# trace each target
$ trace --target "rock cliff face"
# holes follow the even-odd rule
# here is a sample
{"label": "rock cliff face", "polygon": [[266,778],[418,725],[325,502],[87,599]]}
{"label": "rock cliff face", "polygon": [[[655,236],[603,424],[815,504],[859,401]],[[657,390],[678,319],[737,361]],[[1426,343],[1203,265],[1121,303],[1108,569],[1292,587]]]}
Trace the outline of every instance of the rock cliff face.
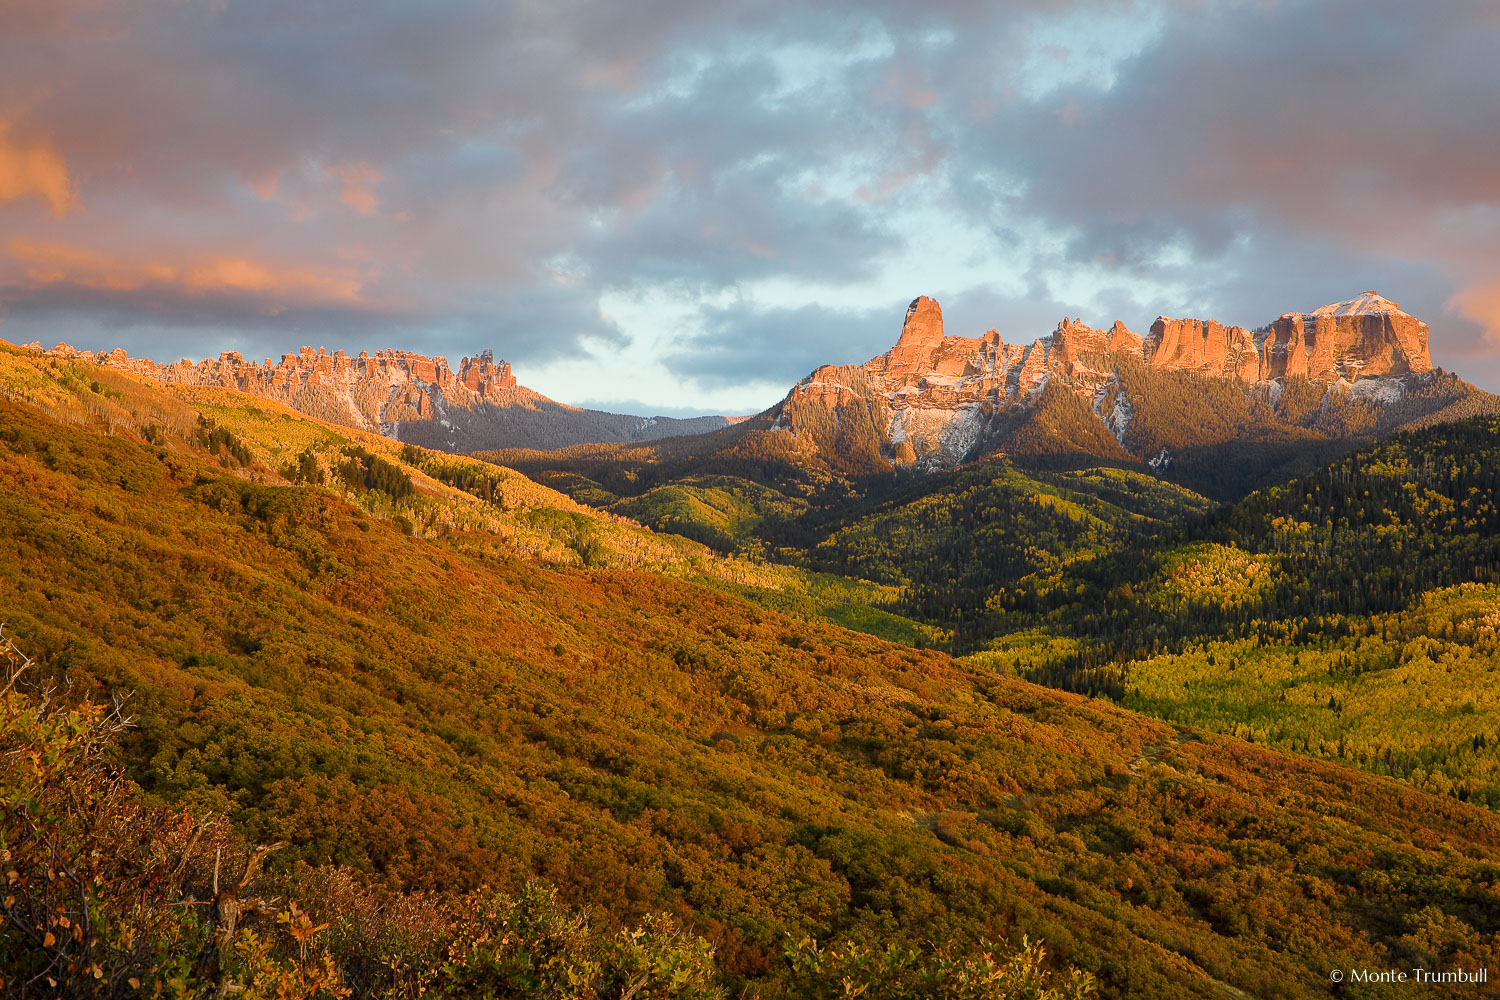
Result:
{"label": "rock cliff face", "polygon": [[975,338],[946,336],[939,303],[923,296],[910,303],[896,346],[861,366],[822,366],[797,385],[782,406],[777,427],[794,432],[825,426],[817,410],[859,407],[878,424],[881,451],[890,464],[935,467],[956,464],[980,451],[997,427],[1012,423],[1052,385],[1083,399],[1115,440],[1125,447],[1134,404],[1122,387],[1120,369],[1129,365],[1232,383],[1273,403],[1288,379],[1301,380],[1369,402],[1395,403],[1432,368],[1427,347],[1428,327],[1374,292],[1306,313],[1288,313],[1266,327],[1250,330],[1212,320],[1157,318],[1144,339],[1118,322],[1108,329],[1095,329],[1066,316],[1049,335],[1022,346],[1004,343],[995,329]]}
{"label": "rock cliff face", "polygon": [[1298,374],[1320,381],[1332,382],[1342,379],[1352,382],[1363,376],[1405,376],[1432,370],[1428,347],[1428,325],[1403,312],[1398,305],[1370,290],[1352,299],[1304,313],[1286,313],[1264,330],[1263,377],[1275,379]]}
{"label": "rock cliff face", "polygon": [[1432,368],[1428,351],[1428,325],[1403,312],[1398,305],[1370,290],[1348,301],[1321,307],[1309,313],[1286,313],[1270,325],[1251,332],[1239,327],[1224,327],[1215,321],[1157,318],[1145,343],[1145,357],[1153,366],[1198,372],[1250,383],[1298,376],[1326,384],[1363,377],[1400,377],[1428,371]]}
{"label": "rock cliff face", "polygon": [[128,357],[123,350],[94,354],[60,344],[48,354],[106,364],[164,384],[225,387],[283,403],[319,419],[438,449],[461,451],[507,448],[555,448],[585,443],[630,442],[711,431],[729,425],[725,417],[647,418],[577,408],[558,403],[517,383],[509,365],[488,351],[462,359],[456,371],[447,359],[391,350],[355,356],[306,347],[275,362],[256,363],[232,351],[195,363],[185,359],[165,365]]}
{"label": "rock cliff face", "polygon": [[1173,319],[1159,317],[1153,324],[1143,346],[1144,358],[1154,366],[1167,369],[1184,370],[1217,377],[1233,379],[1250,385],[1262,378],[1262,368],[1259,350],[1254,333],[1237,326],[1225,327],[1215,320]]}

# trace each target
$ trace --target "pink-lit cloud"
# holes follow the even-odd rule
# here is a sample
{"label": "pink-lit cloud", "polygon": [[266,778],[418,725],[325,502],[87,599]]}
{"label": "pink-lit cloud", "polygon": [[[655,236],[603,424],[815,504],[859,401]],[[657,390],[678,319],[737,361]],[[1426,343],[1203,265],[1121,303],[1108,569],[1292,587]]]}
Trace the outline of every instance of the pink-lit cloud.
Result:
{"label": "pink-lit cloud", "polygon": [[361,275],[348,268],[317,270],[211,253],[198,258],[116,257],[92,249],[55,242],[39,242],[19,237],[11,240],[5,250],[16,272],[16,284],[33,290],[49,286],[69,286],[96,291],[132,292],[147,288],[176,291],[188,295],[209,295],[225,293],[254,293],[266,297],[268,309],[287,301],[345,304],[359,304],[362,285]]}
{"label": "pink-lit cloud", "polygon": [[0,120],[0,203],[31,197],[39,200],[48,206],[53,214],[59,216],[66,214],[76,201],[73,186],[64,158],[47,142],[22,143],[10,137],[8,124]]}
{"label": "pink-lit cloud", "polygon": [[384,177],[379,170],[367,163],[357,163],[350,165],[327,167],[327,173],[337,179],[340,187],[339,198],[347,206],[360,215],[372,215],[379,209],[380,203],[374,189]]}
{"label": "pink-lit cloud", "polygon": [[1447,310],[1469,319],[1482,329],[1485,342],[1493,350],[1500,351],[1500,281],[1492,281],[1465,288],[1452,296],[1446,304]]}

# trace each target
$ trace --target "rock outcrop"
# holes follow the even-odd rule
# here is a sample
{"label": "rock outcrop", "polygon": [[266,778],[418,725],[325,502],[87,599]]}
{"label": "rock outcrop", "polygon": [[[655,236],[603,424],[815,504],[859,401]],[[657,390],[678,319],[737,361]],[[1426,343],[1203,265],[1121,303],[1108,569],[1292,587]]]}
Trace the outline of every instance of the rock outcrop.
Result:
{"label": "rock outcrop", "polygon": [[395,350],[361,353],[355,357],[305,346],[296,354],[284,354],[279,362],[246,360],[238,351],[224,351],[216,358],[194,363],[185,358],[163,366],[147,359],[131,359],[121,349],[99,354],[75,351],[61,343],[51,353],[109,365],[164,384],[219,386],[278,401],[320,418],[367,430],[388,432],[405,419],[428,419],[438,410],[456,407],[471,410],[482,404],[527,403],[535,394],[518,386],[508,364],[495,361],[489,350],[474,358],[464,357],[456,373],[445,356],[431,357]]}
{"label": "rock outcrop", "polygon": [[1263,352],[1264,377],[1271,379],[1300,375],[1323,382],[1350,381],[1369,376],[1399,377],[1430,371],[1432,366],[1428,349],[1428,325],[1402,311],[1398,305],[1370,290],[1350,300],[1322,307],[1309,313],[1286,313],[1266,328]]}
{"label": "rock outcrop", "polygon": [[1268,326],[1250,331],[1209,320],[1157,318],[1145,343],[1145,360],[1156,367],[1197,372],[1251,383],[1297,376],[1322,383],[1353,382],[1362,377],[1402,377],[1432,370],[1428,347],[1428,325],[1402,311],[1399,305],[1370,290],[1354,298],[1305,313],[1286,313]]}
{"label": "rock outcrop", "polygon": [[860,366],[822,366],[797,385],[783,405],[777,426],[791,431],[828,425],[810,406],[838,411],[853,406],[881,425],[881,450],[890,464],[931,467],[955,464],[972,455],[1006,413],[1031,407],[1052,383],[1084,400],[1118,443],[1123,445],[1132,419],[1132,403],[1122,388],[1118,369],[1124,364],[1233,382],[1274,401],[1285,379],[1300,378],[1383,404],[1402,398],[1412,380],[1431,371],[1426,326],[1374,292],[1369,293],[1306,313],[1288,313],[1266,327],[1250,330],[1212,320],[1157,318],[1144,339],[1117,321],[1107,329],[1093,329],[1080,320],[1065,317],[1050,334],[1023,346],[1004,343],[995,329],[974,338],[946,336],[940,305],[930,297],[918,297],[908,308],[897,342],[889,351]]}
{"label": "rock outcrop", "polygon": [[942,466],[960,461],[978,444],[996,413],[1020,400],[1034,398],[1054,375],[1093,392],[1111,379],[1105,358],[1111,351],[1140,351],[1141,338],[1119,324],[1107,330],[1094,330],[1081,322],[1065,318],[1052,334],[1023,347],[1004,343],[996,329],[976,338],[946,336],[939,304],[925,295],[910,303],[899,338],[893,349],[861,366],[823,366],[794,387],[783,410],[783,427],[796,432],[799,412],[808,421],[806,406],[814,404],[835,408],[856,405],[875,407],[888,419],[881,446],[892,463]]}
{"label": "rock outcrop", "polygon": [[1175,319],[1159,317],[1153,324],[1143,346],[1144,359],[1155,367],[1190,371],[1252,384],[1262,378],[1262,365],[1255,334],[1238,326],[1225,327],[1215,320]]}

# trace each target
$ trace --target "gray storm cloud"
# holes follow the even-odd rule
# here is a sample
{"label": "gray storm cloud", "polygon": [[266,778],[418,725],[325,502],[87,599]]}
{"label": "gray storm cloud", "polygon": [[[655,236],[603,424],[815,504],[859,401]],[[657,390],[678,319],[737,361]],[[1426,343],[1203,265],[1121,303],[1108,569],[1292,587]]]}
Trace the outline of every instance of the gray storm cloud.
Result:
{"label": "gray storm cloud", "polygon": [[[25,0],[0,15],[0,337],[57,340],[165,356],[230,348],[269,356],[311,342],[354,349],[390,345],[457,355],[489,345],[521,366],[582,364],[651,344],[666,378],[652,404],[673,408],[670,380],[709,396],[739,382],[784,383],[823,361],[860,360],[889,345],[894,308],[917,293],[939,294],[965,334],[994,326],[1018,340],[1044,334],[1062,312],[1142,326],[1158,313],[1192,309],[1249,325],[1375,286],[1432,322],[1435,360],[1493,388],[1500,385],[1500,134],[1492,125],[1500,25],[1492,4],[1365,2],[1194,5],[1135,3],[782,3],[244,4]],[[661,317],[621,325],[606,306],[618,297],[674,303]]]}

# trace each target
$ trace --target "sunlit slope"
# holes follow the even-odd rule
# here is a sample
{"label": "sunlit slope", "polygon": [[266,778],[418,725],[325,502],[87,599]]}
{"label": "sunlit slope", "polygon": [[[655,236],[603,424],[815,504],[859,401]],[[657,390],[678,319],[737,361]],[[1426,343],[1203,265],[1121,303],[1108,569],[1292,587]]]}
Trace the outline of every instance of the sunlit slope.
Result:
{"label": "sunlit slope", "polygon": [[[1124,395],[1129,399],[1131,417],[1120,442],[1134,455],[1162,459],[1156,474],[1219,500],[1234,501],[1253,491],[1305,473],[1366,443],[1404,429],[1500,412],[1500,398],[1441,370],[1408,386],[1397,402],[1354,394],[1346,384],[1332,387],[1300,377],[1286,378],[1273,393],[1247,389],[1233,380],[1200,377],[1188,372],[1157,369],[1137,362],[1119,362],[1114,369]],[[1026,454],[1026,444],[1017,441],[1016,454]]]}
{"label": "sunlit slope", "polygon": [[140,726],[125,748],[133,771],[151,794],[196,810],[224,811],[252,839],[290,841],[286,859],[355,864],[400,885],[457,886],[543,874],[572,898],[623,915],[666,906],[711,938],[734,975],[757,977],[790,935],[957,940],[1030,933],[1103,978],[1107,996],[1223,996],[1222,982],[1253,995],[1326,996],[1326,969],[1338,964],[1495,962],[1500,823],[1489,813],[1351,770],[1214,737],[1206,741],[1118,709],[778,613],[662,573],[548,562],[480,528],[433,532],[372,513],[365,495],[262,481],[227,449],[148,445],[82,411],[68,423],[27,404],[4,402],[0,420],[0,618],[46,661],[83,684],[130,692]]}
{"label": "sunlit slope", "polygon": [[[659,539],[621,520],[601,515],[514,472],[468,459],[406,448],[413,461],[403,461],[403,446],[383,437],[320,422],[275,402],[216,387],[163,386],[139,381],[122,372],[78,362],[60,361],[12,348],[0,352],[0,391],[10,398],[33,403],[62,422],[137,437],[173,453],[206,449],[225,467],[251,482],[277,483],[297,481],[304,454],[313,458],[303,471],[336,488],[342,486],[334,468],[348,459],[347,450],[356,447],[396,465],[411,482],[400,498],[383,491],[357,490],[359,504],[375,516],[405,515],[418,535],[478,530],[503,537],[517,553],[559,564],[581,564],[580,545],[592,545],[598,559],[626,565],[676,566],[704,560],[707,555],[670,537]],[[457,487],[483,481],[489,503]]]}
{"label": "sunlit slope", "polygon": [[[417,537],[442,538],[483,551],[500,551],[556,566],[632,567],[701,580],[823,620],[830,619],[885,635],[916,635],[917,626],[871,606],[891,603],[890,589],[851,581],[832,586],[800,570],[740,558],[722,557],[676,534],[649,530],[632,519],[582,505],[509,469],[475,459],[435,452],[313,419],[276,402],[213,386],[162,386],[110,368],[48,357],[0,344],[0,394],[36,404],[59,420],[130,435],[177,454],[203,448],[239,478],[262,483],[309,483],[330,488],[375,517],[390,519]],[[364,466],[350,478],[351,456]],[[377,473],[392,481],[378,485]]]}

